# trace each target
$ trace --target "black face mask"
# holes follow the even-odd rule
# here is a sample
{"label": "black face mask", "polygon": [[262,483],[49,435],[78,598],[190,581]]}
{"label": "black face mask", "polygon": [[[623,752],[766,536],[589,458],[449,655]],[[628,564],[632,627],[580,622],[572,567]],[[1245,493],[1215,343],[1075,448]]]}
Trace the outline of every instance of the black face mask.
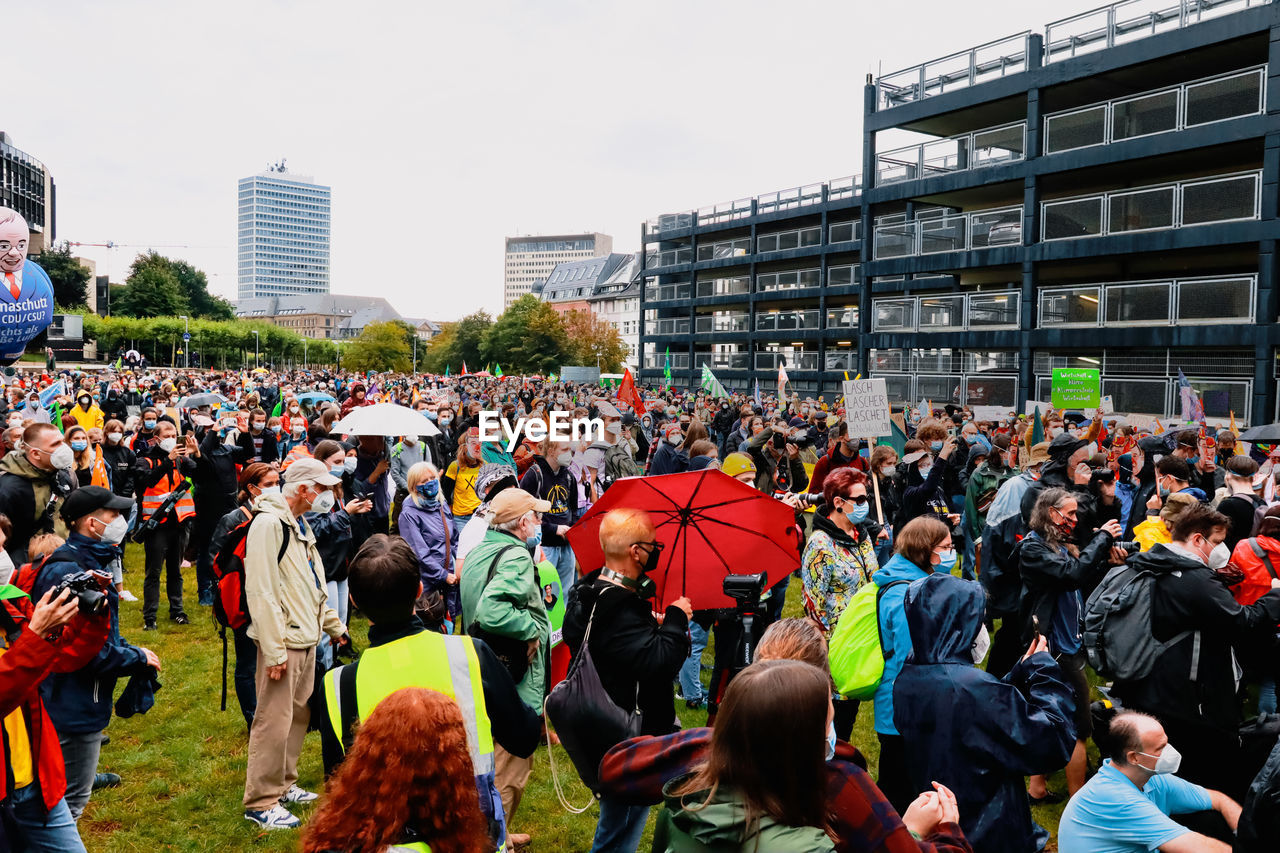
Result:
{"label": "black face mask", "polygon": [[657,569],[663,547],[660,543],[655,542],[650,545],[648,556],[641,567],[642,576],[646,576]]}

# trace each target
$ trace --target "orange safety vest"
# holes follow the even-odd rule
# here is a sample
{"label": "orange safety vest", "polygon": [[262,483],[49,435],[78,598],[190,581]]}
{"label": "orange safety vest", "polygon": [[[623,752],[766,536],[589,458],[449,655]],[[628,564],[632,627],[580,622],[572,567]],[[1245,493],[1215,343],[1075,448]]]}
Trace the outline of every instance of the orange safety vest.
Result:
{"label": "orange safety vest", "polygon": [[[176,490],[185,478],[181,477],[176,471],[170,473],[167,477],[161,478],[155,485],[148,488],[143,493],[142,502],[143,520],[149,519],[160,507],[169,494]],[[184,521],[195,514],[194,500],[188,489],[174,507],[178,520]]]}
{"label": "orange safety vest", "polygon": [[307,458],[313,458],[312,452],[308,449],[307,445],[304,443],[296,446],[290,450],[281,466],[282,471],[287,470],[292,463],[300,459]]}

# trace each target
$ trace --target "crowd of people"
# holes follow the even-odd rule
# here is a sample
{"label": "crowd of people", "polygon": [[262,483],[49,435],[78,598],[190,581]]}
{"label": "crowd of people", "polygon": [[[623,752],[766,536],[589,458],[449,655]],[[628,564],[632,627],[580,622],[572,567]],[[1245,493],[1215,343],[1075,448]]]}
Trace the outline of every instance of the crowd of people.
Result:
{"label": "crowd of people", "polygon": [[[163,579],[170,624],[183,627],[208,606],[234,646],[234,692],[248,731],[242,815],[262,829],[300,829],[292,805],[320,800],[299,839],[304,851],[490,851],[538,843],[517,829],[537,745],[562,741],[599,806],[592,851],[635,851],[655,806],[654,851],[1041,851],[1049,840],[1030,807],[1069,799],[1056,834],[1060,852],[1280,850],[1280,749],[1275,754],[1280,610],[1280,448],[1244,447],[1230,429],[1144,427],[1108,416],[1058,412],[977,421],[965,407],[905,411],[903,442],[852,438],[840,400],[681,391],[634,393],[541,378],[138,369],[38,371],[5,376],[0,435],[0,716],[4,716],[4,839],[13,850],[83,850],[76,825],[94,791],[122,781],[96,769],[111,715],[146,712],[162,662],[119,634],[119,607],[138,600],[126,587],[124,550],[142,544],[142,630],[157,629]],[[657,610],[650,578],[666,545],[653,518],[637,507],[613,507],[598,520],[603,566],[582,566],[569,533],[621,479],[675,476],[711,468],[786,505],[797,527],[794,573],[772,578],[760,604],[754,662],[708,684],[701,659],[713,636],[719,659],[743,629],[734,613],[678,596]],[[558,684],[582,685],[588,713],[617,712],[626,735],[583,749],[583,734],[548,726],[543,704]],[[602,432],[568,440],[492,441],[481,429],[482,412],[528,422],[556,412],[601,422]],[[422,434],[382,435],[348,422],[362,407],[390,403],[421,413]],[[298,763],[308,728],[319,730],[326,782],[323,794],[299,787]],[[863,691],[838,690],[851,648],[875,669]],[[676,706],[714,711],[710,728],[681,728]],[[853,743],[858,713],[874,714],[875,743]],[[368,648],[355,655],[347,625],[368,620]],[[800,589],[802,617],[783,617],[789,586]],[[866,619],[871,651],[854,645]],[[185,567],[194,567],[195,593],[183,588]]]}

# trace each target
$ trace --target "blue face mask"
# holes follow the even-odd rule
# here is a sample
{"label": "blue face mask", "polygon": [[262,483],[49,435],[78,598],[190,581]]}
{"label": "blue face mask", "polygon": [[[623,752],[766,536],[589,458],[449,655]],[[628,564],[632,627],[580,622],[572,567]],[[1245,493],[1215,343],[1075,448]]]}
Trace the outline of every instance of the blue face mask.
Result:
{"label": "blue face mask", "polygon": [[436,412],[427,409],[426,414],[430,420],[435,421],[437,420],[438,416]]}
{"label": "blue face mask", "polygon": [[833,759],[835,755],[836,742],[837,740],[833,722],[828,727],[826,738],[826,749],[825,758],[829,761]]}
{"label": "blue face mask", "polygon": [[77,452],[81,452],[87,449],[88,445],[88,441],[81,439],[71,440],[70,445],[73,451]]}
{"label": "blue face mask", "polygon": [[153,419],[147,419],[143,421],[144,429],[150,430],[154,429],[157,425],[157,421]]}
{"label": "blue face mask", "polygon": [[955,548],[939,553],[940,560],[936,568],[946,571],[950,571],[955,565],[957,556]]}
{"label": "blue face mask", "polygon": [[939,440],[933,440],[930,445],[932,451],[937,452],[941,450],[943,446],[943,442]]}
{"label": "blue face mask", "polygon": [[344,467],[340,465],[329,469],[329,472],[332,476],[340,478],[344,475],[345,471]]}
{"label": "blue face mask", "polygon": [[428,499],[433,499],[439,494],[439,484],[438,480],[431,480],[420,484],[416,487],[417,493],[421,496]]}
{"label": "blue face mask", "polygon": [[541,543],[543,534],[541,526],[540,524],[537,528],[535,533],[526,541],[526,545],[532,550],[539,546]]}
{"label": "blue face mask", "polygon": [[860,504],[847,502],[845,505],[845,514],[847,519],[852,523],[857,524],[866,519],[869,509],[869,503],[864,501]]}

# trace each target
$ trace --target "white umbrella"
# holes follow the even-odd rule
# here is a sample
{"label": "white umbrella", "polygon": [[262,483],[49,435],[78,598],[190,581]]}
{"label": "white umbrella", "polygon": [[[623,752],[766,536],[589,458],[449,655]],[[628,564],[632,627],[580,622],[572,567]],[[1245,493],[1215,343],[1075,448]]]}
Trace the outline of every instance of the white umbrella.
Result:
{"label": "white umbrella", "polygon": [[354,408],[345,416],[332,425],[330,432],[335,434],[358,435],[398,436],[406,435],[433,436],[441,434],[438,428],[424,415],[409,408],[392,403],[381,403],[368,406]]}

